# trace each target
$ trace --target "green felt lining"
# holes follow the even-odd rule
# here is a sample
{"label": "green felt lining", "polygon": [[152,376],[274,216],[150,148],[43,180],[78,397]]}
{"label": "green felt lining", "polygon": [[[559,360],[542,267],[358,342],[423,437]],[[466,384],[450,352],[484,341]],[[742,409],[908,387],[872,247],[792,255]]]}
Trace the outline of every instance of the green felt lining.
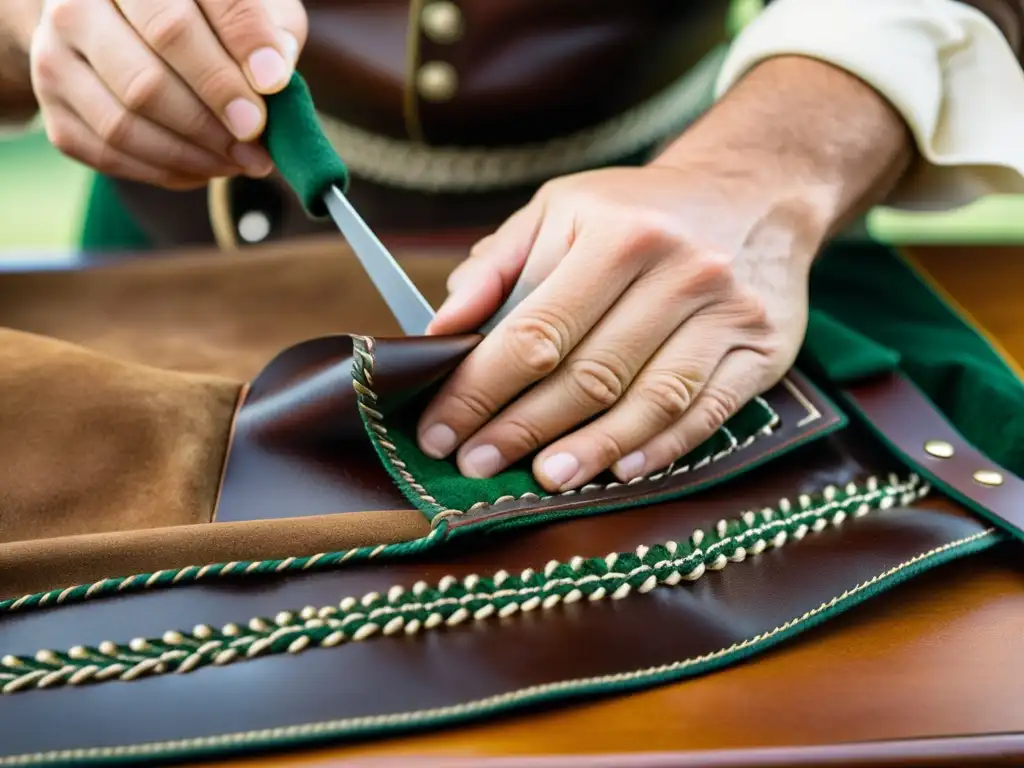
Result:
{"label": "green felt lining", "polygon": [[263,141],[279,172],[297,195],[307,213],[314,218],[325,218],[329,214],[322,197],[333,185],[343,192],[348,190],[349,171],[324,134],[308,86],[300,74],[296,72],[286,88],[280,92],[267,97],[268,119]]}
{"label": "green felt lining", "polygon": [[[385,398],[371,394],[371,403],[364,402],[360,412],[379,457],[407,498],[435,522],[454,512],[462,513],[513,498],[545,498],[552,496],[536,482],[531,469],[532,456],[528,456],[493,478],[483,479],[463,477],[453,459],[439,460],[428,457],[420,451],[415,439],[415,426],[424,401],[433,395],[431,390],[391,411]],[[709,439],[678,461],[674,466],[695,468],[740,450],[778,425],[778,414],[759,396],[746,405]],[[368,346],[372,341],[354,336],[357,352],[352,374],[363,392],[372,392],[373,352]],[[574,508],[568,515],[578,516],[632,506],[629,499]],[[516,519],[517,526],[551,519],[551,514],[541,509],[537,514]],[[704,484],[666,493],[663,498],[676,498],[693,492]],[[612,474],[606,473],[593,480],[598,485],[618,482]],[[734,473],[724,473],[713,482],[726,482]],[[478,530],[480,525],[472,525],[458,530]],[[651,490],[649,485],[645,495],[649,502]]]}
{"label": "green felt lining", "polygon": [[835,244],[820,257],[812,273],[811,288],[812,312],[800,363],[839,387],[878,373],[900,370],[910,378],[967,441],[998,463],[1017,475],[1024,473],[1024,383],[976,329],[958,316],[893,249],[877,244]]}

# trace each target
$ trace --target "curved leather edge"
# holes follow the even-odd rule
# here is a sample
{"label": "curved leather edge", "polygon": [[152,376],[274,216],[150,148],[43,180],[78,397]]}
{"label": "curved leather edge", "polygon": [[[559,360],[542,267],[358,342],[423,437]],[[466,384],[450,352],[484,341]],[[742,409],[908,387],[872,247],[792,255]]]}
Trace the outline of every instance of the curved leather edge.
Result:
{"label": "curved leather edge", "polygon": [[[414,508],[395,486],[379,462],[359,414],[352,374],[354,358],[353,337],[346,334],[309,339],[282,351],[251,381],[236,415],[214,520],[219,523],[327,515],[374,510],[401,510]],[[413,396],[449,372],[477,342],[473,337],[420,337],[379,340],[383,356],[373,385],[400,399]]]}

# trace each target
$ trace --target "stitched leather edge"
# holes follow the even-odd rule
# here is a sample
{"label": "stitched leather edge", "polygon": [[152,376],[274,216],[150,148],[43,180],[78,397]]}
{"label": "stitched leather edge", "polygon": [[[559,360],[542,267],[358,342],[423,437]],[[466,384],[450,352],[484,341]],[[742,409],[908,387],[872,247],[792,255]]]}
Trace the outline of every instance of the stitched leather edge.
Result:
{"label": "stitched leather edge", "polygon": [[390,439],[385,415],[377,407],[378,398],[372,387],[375,358],[375,340],[366,336],[353,336],[353,382],[359,408],[369,435],[390,472],[419,506],[428,508],[433,527],[445,520],[451,532],[484,524],[505,525],[544,513],[583,513],[597,505],[603,512],[640,504],[654,503],[711,486],[752,468],[791,449],[845,426],[847,419],[806,376],[793,368],[780,383],[763,396],[768,408],[779,417],[776,424],[735,448],[676,471],[661,471],[629,483],[592,484],[577,490],[549,496],[529,494],[519,497],[503,497],[494,502],[482,502],[464,510],[446,508],[407,467],[397,447]]}

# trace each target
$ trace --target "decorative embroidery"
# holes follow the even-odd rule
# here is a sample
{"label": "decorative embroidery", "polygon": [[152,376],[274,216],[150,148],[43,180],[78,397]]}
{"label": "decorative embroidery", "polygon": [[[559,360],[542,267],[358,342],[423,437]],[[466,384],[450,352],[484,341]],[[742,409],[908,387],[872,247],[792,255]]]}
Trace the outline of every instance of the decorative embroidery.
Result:
{"label": "decorative embroidery", "polygon": [[352,378],[358,405],[371,439],[383,459],[391,465],[400,480],[400,484],[411,490],[432,511],[431,524],[436,526],[449,517],[457,516],[504,503],[523,500],[542,501],[552,498],[565,497],[662,480],[698,470],[748,447],[761,437],[771,435],[780,422],[778,414],[761,396],[752,400],[763,409],[768,417],[765,425],[740,441],[725,426],[720,429],[729,445],[717,453],[705,456],[692,464],[677,466],[673,464],[663,470],[622,483],[590,484],[579,488],[553,494],[526,493],[519,496],[502,496],[492,501],[478,501],[464,510],[447,508],[437,501],[408,469],[408,465],[403,461],[384,424],[384,415],[377,409],[378,399],[372,384],[375,363],[373,338],[353,335],[354,362]]}
{"label": "decorative embroidery", "polygon": [[105,747],[86,747],[0,757],[0,767],[98,759],[182,757],[195,751],[228,746],[249,748],[276,745],[286,742],[295,745],[306,739],[338,738],[390,727],[408,727],[457,721],[461,718],[501,711],[567,694],[597,691],[613,686],[622,691],[648,684],[678,680],[735,657],[799,632],[811,622],[821,621],[836,609],[869,596],[872,592],[897,582],[909,573],[927,568],[998,541],[996,528],[988,528],[974,534],[943,544],[900,563],[772,629],[711,652],[667,664],[619,673],[539,684],[457,704],[389,714],[354,717],[200,737]]}
{"label": "decorative embroidery", "polygon": [[513,575],[501,570],[487,579],[473,574],[460,579],[447,575],[434,587],[421,580],[408,591],[396,585],[383,594],[373,592],[358,598],[346,597],[338,605],[281,612],[272,619],[254,617],[244,627],[231,623],[219,629],[199,624],[189,633],[170,630],[157,639],[136,638],[125,646],[106,641],[94,648],[77,646],[65,652],[42,650],[31,657],[6,656],[0,659],[0,693],[11,694],[26,690],[118,680],[129,681],[145,676],[190,672],[206,665],[222,665],[263,655],[300,652],[310,647],[330,647],[382,635],[408,634],[539,609],[585,600],[617,599],[700,578],[708,569],[716,570],[808,534],[842,524],[849,516],[861,517],[873,509],[888,509],[898,502],[907,505],[927,494],[930,487],[913,474],[903,482],[893,474],[883,486],[872,476],[861,487],[852,482],[842,490],[828,485],[817,500],[802,494],[795,503],[783,498],[775,509],[748,510],[735,520],[721,520],[709,531],[696,530],[688,540],[639,547],[633,552],[589,558],[575,557],[565,563],[550,561],[540,572],[529,569]]}

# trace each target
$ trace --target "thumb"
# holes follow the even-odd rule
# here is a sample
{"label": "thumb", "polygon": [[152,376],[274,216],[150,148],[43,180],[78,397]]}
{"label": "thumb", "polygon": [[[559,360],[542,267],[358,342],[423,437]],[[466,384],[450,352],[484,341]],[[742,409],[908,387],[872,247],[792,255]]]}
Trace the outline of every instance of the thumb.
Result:
{"label": "thumb", "polygon": [[429,335],[438,335],[470,332],[478,328],[499,309],[503,301],[511,292],[524,267],[540,226],[542,207],[539,203],[532,202],[511,216],[496,232],[478,242],[471,251],[469,257],[454,270],[448,280],[449,295],[426,330]]}
{"label": "thumb", "polygon": [[278,30],[282,45],[286,53],[291,56],[289,63],[294,67],[308,39],[308,17],[304,6],[301,0],[263,0],[263,4],[270,19]]}

